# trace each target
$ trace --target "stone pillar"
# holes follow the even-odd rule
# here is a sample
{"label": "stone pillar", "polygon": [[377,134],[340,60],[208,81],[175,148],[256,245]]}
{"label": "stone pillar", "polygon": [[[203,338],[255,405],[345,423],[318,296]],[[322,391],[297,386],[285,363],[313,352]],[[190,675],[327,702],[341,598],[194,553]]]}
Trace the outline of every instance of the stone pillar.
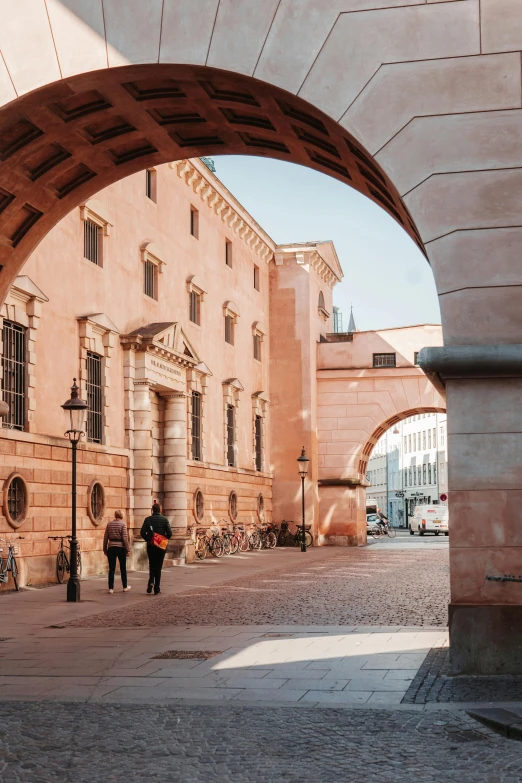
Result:
{"label": "stone pillar", "polygon": [[152,475],[153,471],[152,456],[152,410],[150,394],[150,384],[146,381],[134,381],[134,402],[133,461],[134,507],[134,540],[140,542],[139,533],[144,518],[151,513],[151,509],[153,490]]}
{"label": "stone pillar", "polygon": [[450,663],[453,674],[522,674],[522,583],[488,580],[487,576],[521,575],[522,528],[521,517],[522,485],[522,421],[520,415],[520,401],[522,397],[522,344],[487,345],[461,345],[422,349],[418,362],[425,371],[437,373],[445,382],[448,403],[449,513],[451,603],[449,607]]}
{"label": "stone pillar", "polygon": [[165,401],[164,422],[164,465],[163,470],[164,502],[164,513],[170,520],[174,536],[185,538],[187,533],[187,412],[186,395],[183,391],[161,394]]}

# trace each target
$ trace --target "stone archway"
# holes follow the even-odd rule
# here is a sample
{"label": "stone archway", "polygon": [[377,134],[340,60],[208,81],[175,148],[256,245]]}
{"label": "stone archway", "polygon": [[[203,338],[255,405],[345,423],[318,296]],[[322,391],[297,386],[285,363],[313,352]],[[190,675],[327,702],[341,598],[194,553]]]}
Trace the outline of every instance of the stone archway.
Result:
{"label": "stone archway", "polygon": [[[517,585],[485,582],[487,573],[515,573],[518,560],[518,533],[510,525],[510,504],[516,505],[521,486],[519,401],[522,390],[522,354],[519,291],[522,286],[520,208],[522,169],[520,70],[522,31],[517,0],[453,0],[427,3],[420,0],[357,0],[325,4],[317,0],[232,3],[228,0],[152,0],[146,3],[91,0],[18,0],[3,7],[0,39],[0,300],[4,297],[28,253],[65,213],[111,182],[160,161],[219,152],[246,152],[282,157],[328,171],[382,204],[426,250],[434,272],[441,304],[446,349],[424,366],[446,377],[451,454],[450,501],[458,509],[461,538],[452,540],[452,635],[463,651],[457,669],[521,671],[522,601]],[[177,82],[185,72],[208,84],[178,110],[187,97]],[[496,522],[499,507],[506,509],[500,534]],[[495,655],[489,655],[492,626],[497,643]],[[511,344],[506,355],[499,346]]]}

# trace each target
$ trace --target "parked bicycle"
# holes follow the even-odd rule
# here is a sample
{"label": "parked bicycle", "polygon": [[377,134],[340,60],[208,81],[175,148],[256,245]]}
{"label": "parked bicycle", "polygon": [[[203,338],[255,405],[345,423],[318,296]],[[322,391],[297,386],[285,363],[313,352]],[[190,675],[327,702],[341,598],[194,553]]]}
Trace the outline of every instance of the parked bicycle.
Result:
{"label": "parked bicycle", "polygon": [[[58,581],[61,585],[64,581],[66,573],[70,573],[70,546],[71,536],[48,536],[49,539],[55,541],[60,541],[60,547],[57,553],[56,560],[56,573]],[[82,564],[80,548],[80,543],[78,540],[77,559],[77,572],[79,577],[81,576],[82,568]],[[70,544],[64,544],[65,539]]]}
{"label": "parked bicycle", "polygon": [[[16,592],[19,590],[18,583],[18,568],[15,556],[19,554],[19,549],[18,545],[14,544],[12,539],[6,539],[0,538],[0,542],[6,543],[8,547],[8,552],[7,557],[4,562],[2,555],[3,549],[0,548],[0,583],[7,584],[9,575],[11,573]],[[16,539],[23,539],[23,536],[17,536]]]}
{"label": "parked bicycle", "polygon": [[223,543],[224,553],[228,555],[237,553],[239,546],[239,540],[236,535],[229,530],[227,520],[221,520],[221,536]]}
{"label": "parked bicycle", "polygon": [[[290,524],[295,524],[291,521],[282,520],[281,524],[281,529],[279,533],[277,542],[279,546],[287,546],[291,545],[300,546],[303,538],[302,526],[297,524],[295,534],[292,534],[289,528]],[[306,525],[304,538],[306,547],[313,546],[313,538],[310,531],[311,529],[311,525]]]}
{"label": "parked bicycle", "polygon": [[238,542],[239,550],[243,552],[248,551],[249,547],[249,537],[246,531],[244,526],[240,525],[234,525],[234,534]]}
{"label": "parked bicycle", "polygon": [[215,529],[196,528],[195,531],[195,554],[198,559],[203,560],[209,552],[216,557],[222,557],[224,553],[223,539]]}

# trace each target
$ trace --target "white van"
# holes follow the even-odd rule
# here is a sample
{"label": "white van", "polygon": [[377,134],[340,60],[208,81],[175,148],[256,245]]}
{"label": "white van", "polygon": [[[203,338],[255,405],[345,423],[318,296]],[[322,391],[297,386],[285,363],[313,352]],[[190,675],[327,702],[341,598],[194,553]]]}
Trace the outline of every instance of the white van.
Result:
{"label": "white van", "polygon": [[449,534],[449,522],[448,507],[444,505],[420,505],[415,508],[414,515],[410,518],[410,535],[414,535],[417,531],[421,537],[426,533],[432,533],[437,536],[443,532],[447,537]]}

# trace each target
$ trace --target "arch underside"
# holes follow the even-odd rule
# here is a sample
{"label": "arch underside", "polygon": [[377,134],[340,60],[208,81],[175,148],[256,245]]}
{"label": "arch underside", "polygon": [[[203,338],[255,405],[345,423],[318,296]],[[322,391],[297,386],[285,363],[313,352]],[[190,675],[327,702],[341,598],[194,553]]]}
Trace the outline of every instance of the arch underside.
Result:
{"label": "arch underside", "polygon": [[311,167],[345,182],[383,207],[403,227],[424,252],[422,241],[408,212],[393,184],[371,157],[340,125],[298,97],[255,79],[207,67],[154,64],[122,67],[84,74],[48,85],[8,104],[0,112],[0,261],[5,271],[0,293],[5,295],[11,280],[34,247],[65,214],[107,185],[142,169],[174,160],[213,154],[241,154],[274,157]]}
{"label": "arch underside", "polygon": [[403,420],[411,416],[427,413],[446,413],[446,409],[442,407],[429,406],[425,407],[421,406],[404,411],[389,418],[374,430],[362,448],[360,458],[358,462],[358,470],[361,479],[366,475],[368,462],[375,446],[379,439],[393,426]]}

